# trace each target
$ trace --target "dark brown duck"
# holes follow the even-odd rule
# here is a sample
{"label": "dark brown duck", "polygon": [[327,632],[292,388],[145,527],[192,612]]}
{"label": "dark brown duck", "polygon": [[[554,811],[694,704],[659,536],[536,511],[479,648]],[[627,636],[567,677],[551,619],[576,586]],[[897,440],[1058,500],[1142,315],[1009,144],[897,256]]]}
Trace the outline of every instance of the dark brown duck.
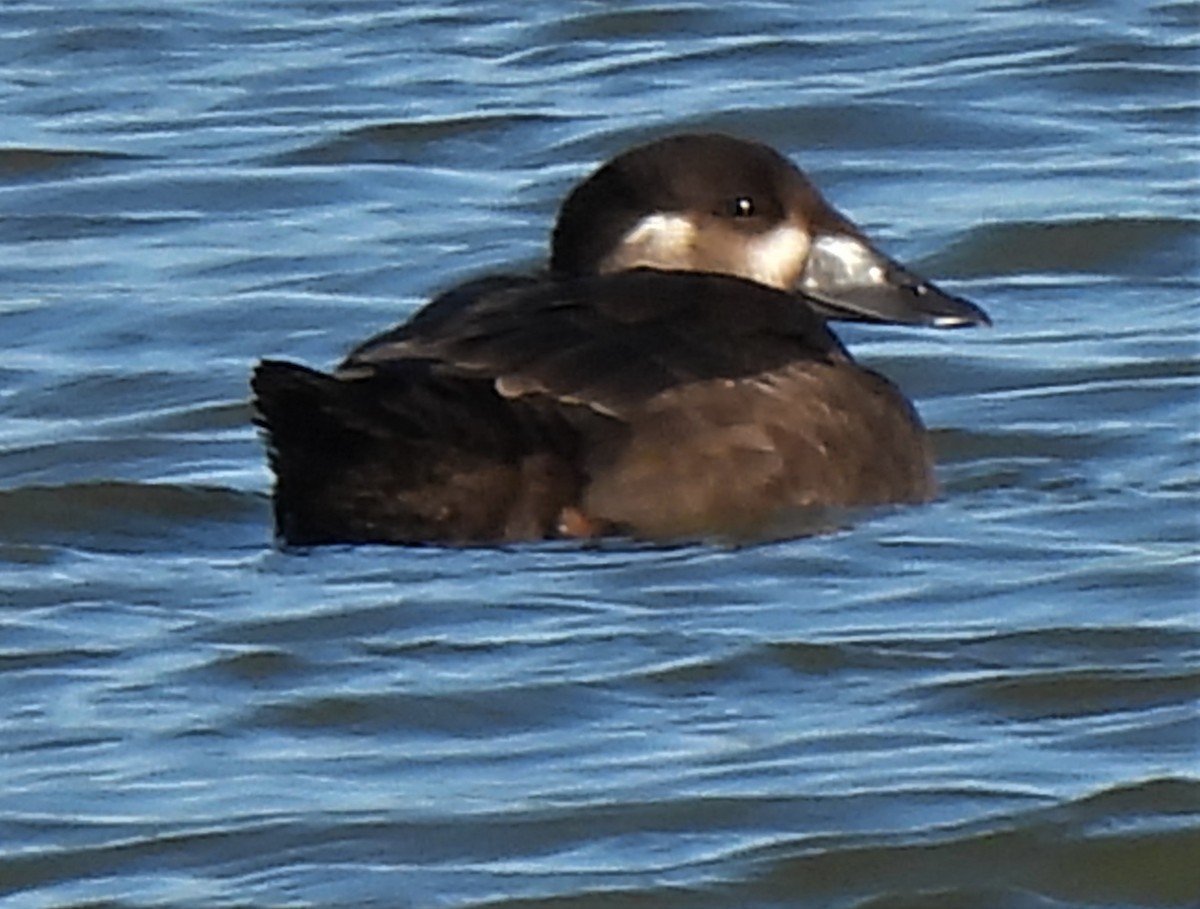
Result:
{"label": "dark brown duck", "polygon": [[720,135],[682,135],[635,147],[600,168],[568,195],[554,232],[549,272],[538,276],[497,275],[470,282],[440,295],[406,323],[364,342],[330,375],[279,360],[260,362],[252,381],[259,424],[266,432],[274,472],[277,532],[287,543],[387,542],[479,543],[615,533],[657,539],[756,535],[807,509],[926,501],[935,493],[930,443],[915,409],[887,379],[857,364],[825,324],[829,318],[950,327],[988,323],[982,310],[935,287],[877,251],[851,222],[830,206],[791,162],[765,146]]}

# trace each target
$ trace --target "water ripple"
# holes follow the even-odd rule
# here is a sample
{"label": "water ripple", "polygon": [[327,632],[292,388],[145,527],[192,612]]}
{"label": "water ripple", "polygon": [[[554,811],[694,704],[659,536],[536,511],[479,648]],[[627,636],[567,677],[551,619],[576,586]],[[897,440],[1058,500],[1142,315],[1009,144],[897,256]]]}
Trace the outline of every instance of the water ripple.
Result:
{"label": "water ripple", "polygon": [[[0,265],[5,356],[0,368],[0,732],[0,899],[7,906],[559,906],[1069,909],[1191,905],[1199,888],[1200,785],[1197,781],[1197,431],[1196,4],[1167,1],[1095,9],[1045,1],[843,5],[541,4],[515,15],[493,4],[298,3],[62,4],[15,0],[0,5]],[[817,536],[750,545],[540,544],[487,549],[272,546],[268,469],[249,415],[247,377],[256,358],[273,354],[325,366],[460,276],[542,263],[556,206],[573,181],[620,147],[680,129],[733,131],[776,144],[891,252],[988,308],[992,330],[925,334],[889,327],[838,326],[854,355],[904,388],[933,431],[943,492],[930,506],[841,515]]]}

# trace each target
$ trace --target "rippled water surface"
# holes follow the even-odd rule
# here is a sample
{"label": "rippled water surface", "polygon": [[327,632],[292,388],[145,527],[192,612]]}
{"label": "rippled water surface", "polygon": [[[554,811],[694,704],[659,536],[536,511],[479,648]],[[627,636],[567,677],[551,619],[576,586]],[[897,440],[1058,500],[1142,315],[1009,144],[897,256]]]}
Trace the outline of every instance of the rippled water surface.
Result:
{"label": "rippled water surface", "polygon": [[[836,907],[906,909],[1192,906],[1200,893],[1200,624],[1198,620],[1198,7],[1186,2],[748,3],[728,4],[199,2],[5,2],[0,8],[0,723],[0,901],[7,907]],[[736,548],[542,545],[504,549],[277,549],[270,538],[269,476],[245,398],[255,359],[276,354],[323,366],[457,277],[540,260],[558,199],[581,174],[624,146],[676,129],[720,129],[768,140],[806,167],[831,198],[896,254],[989,308],[994,329],[944,334],[848,326],[841,333],[863,361],[893,377],[918,403],[937,440],[944,494],[935,505],[874,514],[825,537]]]}

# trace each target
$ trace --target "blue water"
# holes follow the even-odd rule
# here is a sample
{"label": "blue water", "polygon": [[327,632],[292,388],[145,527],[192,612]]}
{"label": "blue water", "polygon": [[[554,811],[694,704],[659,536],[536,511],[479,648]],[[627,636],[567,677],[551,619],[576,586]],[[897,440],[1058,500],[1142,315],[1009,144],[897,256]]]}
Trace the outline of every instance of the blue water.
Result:
{"label": "blue water", "polygon": [[[0,4],[0,830],[0,902],[10,907],[816,907],[894,909],[1192,906],[1200,899],[1200,466],[1200,217],[1200,16],[1194,3],[1021,2],[660,5],[217,2],[15,2]],[[677,129],[725,129],[783,150],[889,251],[989,309],[995,328],[951,334],[850,326],[838,330],[863,362],[893,378],[919,406],[938,444],[943,496],[931,506],[880,512],[827,537],[738,548],[546,545],[468,550],[357,548],[283,552],[271,540],[268,468],[247,407],[249,369],[266,354],[328,367],[358,340],[405,317],[431,293],[470,274],[540,262],[557,203],[574,181],[624,146]]]}

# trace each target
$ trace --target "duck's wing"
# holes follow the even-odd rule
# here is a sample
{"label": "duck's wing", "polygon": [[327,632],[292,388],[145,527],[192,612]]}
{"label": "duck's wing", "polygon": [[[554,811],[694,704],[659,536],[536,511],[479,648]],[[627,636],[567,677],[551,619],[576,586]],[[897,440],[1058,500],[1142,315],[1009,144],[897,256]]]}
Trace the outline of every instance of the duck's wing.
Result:
{"label": "duck's wing", "polygon": [[368,341],[350,354],[337,371],[343,377],[384,373],[418,360],[438,375],[490,380],[505,399],[542,396],[621,419],[666,390],[715,379],[745,380],[803,360],[845,360],[848,355],[803,298],[734,277],[641,269],[581,279],[489,278],[455,289],[432,302],[408,323]]}

